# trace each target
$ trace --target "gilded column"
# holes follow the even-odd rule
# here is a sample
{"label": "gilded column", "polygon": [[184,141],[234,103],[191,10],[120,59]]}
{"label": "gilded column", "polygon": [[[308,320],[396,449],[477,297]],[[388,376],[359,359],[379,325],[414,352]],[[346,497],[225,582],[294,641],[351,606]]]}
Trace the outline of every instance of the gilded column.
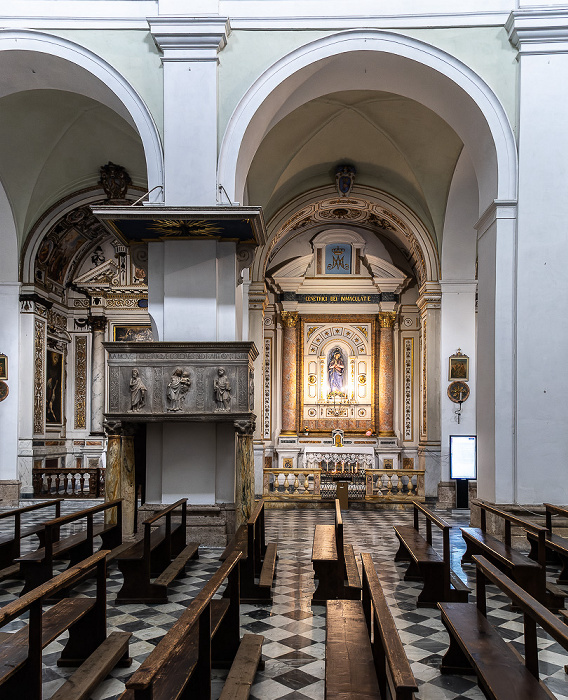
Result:
{"label": "gilded column", "polygon": [[396,316],[395,312],[380,312],[379,317],[379,325],[380,329],[379,340],[379,379],[378,383],[379,395],[379,437],[395,436],[394,429],[394,326]]}
{"label": "gilded column", "polygon": [[91,374],[91,434],[98,435],[104,434],[103,427],[105,388],[105,352],[103,344],[106,325],[106,319],[103,315],[89,318],[92,331]]}
{"label": "gilded column", "polygon": [[[108,435],[107,446],[107,455],[105,475],[105,501],[123,498],[122,509],[123,537],[131,537],[134,532],[135,494],[134,438],[131,430],[119,421],[106,421],[105,426]],[[105,512],[105,523],[116,524],[116,512],[113,508],[111,512]]]}
{"label": "gilded column", "polygon": [[255,426],[255,420],[235,421],[235,428],[237,435],[236,458],[236,492],[235,497],[236,527],[246,523],[251,513],[254,500],[254,460],[253,437]]}
{"label": "gilded column", "polygon": [[281,311],[283,326],[282,378],[282,434],[296,434],[297,412],[297,403],[296,399],[297,389],[297,333],[298,311]]}

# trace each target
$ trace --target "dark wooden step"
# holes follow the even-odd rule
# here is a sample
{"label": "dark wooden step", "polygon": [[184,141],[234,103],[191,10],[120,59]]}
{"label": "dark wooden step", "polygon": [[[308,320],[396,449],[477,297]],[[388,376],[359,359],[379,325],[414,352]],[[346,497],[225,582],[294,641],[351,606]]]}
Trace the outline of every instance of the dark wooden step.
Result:
{"label": "dark wooden step", "polygon": [[250,693],[261,657],[264,636],[247,633],[243,637],[240,643],[239,648],[223,687],[219,700],[248,700]]}
{"label": "dark wooden step", "polygon": [[163,572],[159,577],[155,579],[154,584],[167,587],[180,573],[184,568],[188,560],[195,557],[198,552],[199,544],[193,542],[188,544]]}
{"label": "dark wooden step", "polygon": [[131,659],[126,659],[129,641],[133,633],[116,631],[111,633],[95,651],[52,696],[51,700],[88,700],[92,692],[116,665],[121,660],[131,663]]}
{"label": "dark wooden step", "polygon": [[271,588],[273,581],[277,555],[277,542],[272,542],[267,545],[259,581],[259,586],[264,587]]}

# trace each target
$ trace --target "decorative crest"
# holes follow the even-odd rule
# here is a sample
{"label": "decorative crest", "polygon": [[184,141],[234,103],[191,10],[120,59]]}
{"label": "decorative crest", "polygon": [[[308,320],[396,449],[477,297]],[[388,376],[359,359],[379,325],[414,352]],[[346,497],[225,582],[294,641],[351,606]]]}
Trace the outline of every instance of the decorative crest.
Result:
{"label": "decorative crest", "polygon": [[110,162],[100,168],[100,179],[99,183],[103,189],[107,197],[107,202],[113,202],[117,201],[124,202],[129,187],[132,183],[130,176],[124,167]]}
{"label": "decorative crest", "polygon": [[337,190],[339,197],[348,197],[352,190],[356,173],[356,168],[352,165],[346,164],[337,167],[335,180]]}

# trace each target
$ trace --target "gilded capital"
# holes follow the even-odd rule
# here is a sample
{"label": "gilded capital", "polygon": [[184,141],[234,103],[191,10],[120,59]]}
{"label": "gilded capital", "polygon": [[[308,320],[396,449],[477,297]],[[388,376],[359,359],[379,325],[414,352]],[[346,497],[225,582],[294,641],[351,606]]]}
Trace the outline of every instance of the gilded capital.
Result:
{"label": "gilded capital", "polygon": [[291,328],[296,327],[298,320],[299,315],[297,311],[282,311],[281,316],[284,326]]}
{"label": "gilded capital", "polygon": [[379,312],[379,324],[381,328],[393,328],[395,323],[396,316],[396,312]]}

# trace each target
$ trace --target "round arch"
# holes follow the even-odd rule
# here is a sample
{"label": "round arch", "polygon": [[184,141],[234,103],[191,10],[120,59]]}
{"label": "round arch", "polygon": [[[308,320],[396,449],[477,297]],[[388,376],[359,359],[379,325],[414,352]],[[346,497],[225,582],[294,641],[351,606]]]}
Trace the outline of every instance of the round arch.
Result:
{"label": "round arch", "polygon": [[18,280],[18,250],[17,231],[11,205],[2,183],[0,181],[0,229],[2,232],[2,253],[0,256],[0,283],[16,283]]}
{"label": "round arch", "polygon": [[[358,186],[356,191],[343,206],[360,212],[363,226],[365,216],[374,215],[385,219],[386,224],[389,228],[389,238],[409,254],[411,263],[420,281],[437,280],[440,275],[440,263],[437,248],[431,235],[421,220],[405,205],[394,197],[384,192],[365,186]],[[268,239],[265,246],[257,248],[252,271],[253,280],[258,281],[264,280],[269,261],[276,251],[293,236],[306,229],[304,224],[318,226],[318,209],[337,202],[337,192],[333,186],[326,186],[305,193],[294,199],[276,213],[268,224]],[[326,223],[335,223],[328,219]]]}
{"label": "round arch", "polygon": [[[123,76],[107,62],[89,50],[68,40],[32,30],[2,30],[0,34],[0,60],[11,60],[8,52],[18,52],[17,56],[25,62],[25,55],[42,54],[41,76],[36,78],[30,69],[22,73],[21,87],[11,92],[37,88],[50,88],[75,92],[91,98],[107,106],[126,120],[139,134],[145,154],[149,190],[158,187],[151,195],[151,201],[163,201],[163,191],[159,186],[163,186],[164,175],[163,152],[160,137],[154,120],[143,100]],[[3,89],[0,96],[10,95],[10,90]]]}
{"label": "round arch", "polygon": [[263,138],[276,123],[299,106],[315,98],[338,91],[358,89],[392,92],[420,102],[444,119],[462,140],[472,159],[478,180],[480,213],[495,199],[516,199],[517,165],[516,144],[509,120],[499,100],[486,83],[466,65],[445,52],[423,42],[393,33],[377,30],[349,30],[316,40],[284,56],[263,73],[243,96],[229,120],[220,149],[218,178],[232,201],[243,202],[247,174],[254,156]]}

